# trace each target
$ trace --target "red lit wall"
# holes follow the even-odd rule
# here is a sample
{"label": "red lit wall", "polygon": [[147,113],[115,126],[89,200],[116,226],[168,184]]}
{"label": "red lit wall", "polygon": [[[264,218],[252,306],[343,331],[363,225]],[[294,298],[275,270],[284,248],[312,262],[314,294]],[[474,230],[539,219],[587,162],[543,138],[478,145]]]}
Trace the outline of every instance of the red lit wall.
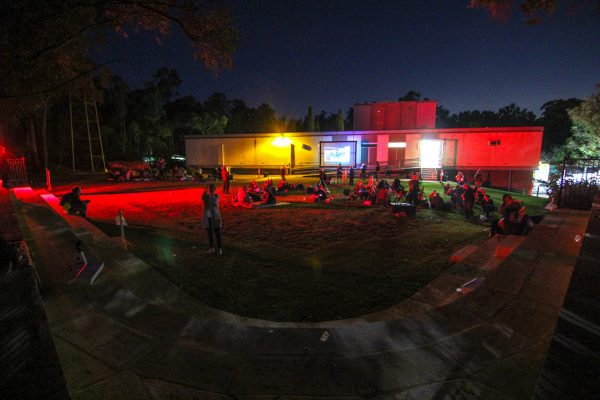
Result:
{"label": "red lit wall", "polygon": [[368,128],[370,125],[370,116],[371,104],[358,104],[353,106],[353,130],[369,130]]}
{"label": "red lit wall", "polygon": [[[445,133],[441,129],[438,138],[449,141],[457,140],[456,166],[462,168],[536,168],[540,160],[541,147],[543,128],[539,127],[532,128],[526,127],[521,130],[517,128],[500,128],[466,129],[462,132]],[[460,131],[456,129],[451,131]]]}
{"label": "red lit wall", "polygon": [[415,128],[419,129],[426,128],[435,128],[436,116],[436,111],[437,105],[436,101],[422,101],[416,103],[416,124]]}
{"label": "red lit wall", "polygon": [[359,104],[354,106],[353,130],[386,130],[409,129],[420,129],[422,128],[431,129],[435,128],[436,100],[430,100],[428,101],[411,101],[389,102],[380,102],[368,104]]}

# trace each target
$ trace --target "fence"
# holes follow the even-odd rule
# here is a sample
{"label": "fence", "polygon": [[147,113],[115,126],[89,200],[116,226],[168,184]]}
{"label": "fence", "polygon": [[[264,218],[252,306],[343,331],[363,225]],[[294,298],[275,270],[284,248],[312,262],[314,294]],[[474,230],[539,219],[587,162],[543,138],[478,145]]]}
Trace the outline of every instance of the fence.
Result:
{"label": "fence", "polygon": [[17,187],[28,186],[27,174],[26,170],[25,157],[19,158],[10,158],[6,159],[8,169],[5,176],[2,178],[7,180],[4,182],[4,186],[9,187]]}
{"label": "fence", "polygon": [[563,162],[557,198],[557,205],[562,208],[583,209],[591,209],[595,196],[600,193],[600,158],[586,159],[566,159]]}

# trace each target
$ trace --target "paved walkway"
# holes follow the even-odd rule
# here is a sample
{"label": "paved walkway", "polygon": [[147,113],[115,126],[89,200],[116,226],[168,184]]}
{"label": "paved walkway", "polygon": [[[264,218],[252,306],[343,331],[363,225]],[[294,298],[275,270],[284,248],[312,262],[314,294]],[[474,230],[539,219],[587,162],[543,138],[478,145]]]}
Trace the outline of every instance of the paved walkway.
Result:
{"label": "paved walkway", "polygon": [[582,239],[582,247],[577,260],[560,316],[555,329],[550,348],[535,391],[534,399],[546,399],[550,398],[569,399],[600,398],[600,305],[598,298],[600,291],[600,261],[598,257],[598,249],[600,249],[600,194],[594,202],[586,232]]}
{"label": "paved walkway", "polygon": [[[304,398],[309,397],[427,399],[448,398],[518,399],[531,397],[580,247],[577,237],[583,234],[589,213],[559,210],[547,217],[510,256],[496,265],[478,289],[449,303],[431,298],[436,292],[422,293],[421,304],[431,304],[406,314],[390,315],[377,321],[357,320],[317,324],[281,324],[243,318],[211,309],[195,301],[82,218],[57,214],[36,193],[20,192],[18,206],[24,230],[36,253],[36,260],[44,270],[44,302],[52,333],[71,392],[76,399],[137,398],[175,399],[192,398]],[[83,240],[89,258],[102,259],[107,266],[93,287],[82,282],[69,283],[75,272],[70,262],[74,241]],[[48,198],[48,203],[56,208],[55,200]]]}
{"label": "paved walkway", "polygon": [[[38,288],[36,276],[31,264],[15,267],[7,275],[3,269],[0,275],[0,399],[69,399],[67,386],[54,345]],[[27,251],[8,190],[0,187],[0,238],[4,241],[17,244]]]}

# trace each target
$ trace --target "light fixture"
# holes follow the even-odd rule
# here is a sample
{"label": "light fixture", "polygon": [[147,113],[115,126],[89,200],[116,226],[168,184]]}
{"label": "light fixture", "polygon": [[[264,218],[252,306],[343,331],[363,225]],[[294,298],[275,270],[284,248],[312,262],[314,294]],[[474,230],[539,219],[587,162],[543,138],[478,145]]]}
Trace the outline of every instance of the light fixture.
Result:
{"label": "light fixture", "polygon": [[272,144],[278,147],[283,147],[288,146],[291,144],[291,140],[288,138],[282,135],[277,137],[273,140]]}

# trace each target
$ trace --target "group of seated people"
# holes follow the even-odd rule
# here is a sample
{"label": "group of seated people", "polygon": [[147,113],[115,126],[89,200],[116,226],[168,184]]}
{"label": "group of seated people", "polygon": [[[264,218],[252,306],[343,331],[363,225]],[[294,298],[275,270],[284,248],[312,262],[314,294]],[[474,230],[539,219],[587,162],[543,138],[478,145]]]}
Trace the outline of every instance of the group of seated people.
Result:
{"label": "group of seated people", "polygon": [[327,187],[323,183],[319,182],[312,185],[312,191],[310,199],[315,203],[329,203],[331,200],[330,193]]}
{"label": "group of seated people", "polygon": [[486,221],[490,219],[490,214],[496,209],[493,200],[486,194],[482,184],[481,174],[477,173],[475,177],[475,183],[471,186],[466,182],[463,174],[459,171],[456,177],[456,185],[453,189],[448,182],[444,187],[444,194],[450,197],[450,203],[445,203],[441,197],[432,202],[434,194],[430,195],[430,203],[434,209],[443,210],[458,209],[462,211],[466,219],[474,219],[474,205],[480,206],[482,212],[480,216],[480,221]]}
{"label": "group of seated people", "polygon": [[281,179],[276,188],[272,179],[268,179],[263,183],[262,187],[253,179],[249,185],[245,185],[239,188],[232,201],[234,206],[251,207],[253,203],[276,204],[276,196],[284,194],[292,190],[303,190],[304,186],[300,184],[297,185],[283,179]]}
{"label": "group of seated people", "polygon": [[[410,191],[406,192],[399,179],[395,179],[391,186],[385,179],[381,179],[377,184],[371,176],[368,182],[366,185],[360,179],[354,189],[354,191],[350,196],[351,199],[360,199],[368,204],[377,205],[382,205],[386,206],[394,202],[402,202],[409,201],[409,199],[413,198],[417,201],[420,193],[422,196],[422,189],[415,191]],[[419,187],[418,184],[414,185],[409,182],[409,188],[415,188]]]}
{"label": "group of seated people", "polygon": [[264,204],[276,204],[275,193],[276,190],[271,179],[264,182],[263,189],[253,180],[248,186],[244,185],[240,187],[234,196],[232,202],[234,206],[250,208],[253,203],[259,203],[264,201]]}
{"label": "group of seated people", "polygon": [[501,218],[492,221],[491,226],[490,237],[496,234],[517,235],[526,235],[532,230],[541,217],[531,218],[526,212],[526,208],[519,200],[515,199],[514,200],[510,194],[503,194],[503,201],[498,210]]}

